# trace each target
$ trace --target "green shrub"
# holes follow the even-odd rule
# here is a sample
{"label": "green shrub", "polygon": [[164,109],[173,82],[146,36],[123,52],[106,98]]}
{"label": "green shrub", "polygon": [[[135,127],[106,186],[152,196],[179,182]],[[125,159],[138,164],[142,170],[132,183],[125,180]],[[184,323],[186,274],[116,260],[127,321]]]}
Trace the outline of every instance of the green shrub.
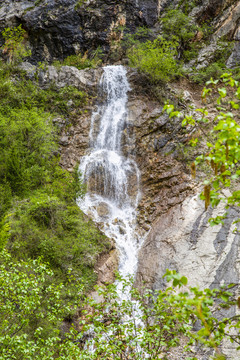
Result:
{"label": "green shrub", "polygon": [[123,39],[121,43],[122,47],[126,50],[129,48],[131,48],[137,44],[137,45],[144,42],[154,40],[153,33],[150,29],[143,27],[138,27],[134,33],[125,33]]}
{"label": "green shrub", "polygon": [[1,48],[3,54],[6,54],[9,63],[11,63],[15,64],[20,63],[23,59],[23,58],[27,57],[31,55],[31,50],[27,49],[26,45],[24,41],[24,37],[26,33],[24,29],[22,29],[22,25],[17,26],[19,27],[11,28],[6,28],[2,31],[2,35],[5,41],[4,45]]}
{"label": "green shrub", "polygon": [[39,186],[46,180],[48,171],[52,165],[51,157],[54,150],[56,150],[56,144],[54,141],[54,133],[50,115],[45,113],[40,110],[34,109],[30,110],[18,109],[17,111],[8,109],[7,112],[4,108],[0,107],[0,158],[1,180],[7,181],[10,186],[13,193],[18,195],[22,195],[26,192]]}
{"label": "green shrub", "polygon": [[194,36],[198,27],[198,26],[191,21],[188,16],[187,16],[180,10],[169,10],[163,18],[161,18],[162,26],[163,32],[164,30],[165,37],[172,39],[175,35],[181,42],[181,44],[186,45]]}
{"label": "green shrub", "polygon": [[199,48],[202,46],[199,42],[193,41],[195,35],[199,30],[204,34],[205,30],[196,25],[185,13],[178,9],[173,10],[169,10],[164,17],[160,18],[163,32],[163,37],[169,41],[176,41],[179,43],[178,50],[179,54],[184,61],[189,61],[197,56]]}
{"label": "green shrub", "polygon": [[78,298],[74,301],[65,301],[62,297],[63,284],[56,284],[53,273],[46,264],[42,263],[41,259],[22,261],[16,261],[5,251],[1,251],[0,254],[0,315],[1,319],[0,326],[0,358],[5,360],[10,359],[14,360],[27,359],[56,359],[60,341],[61,341],[59,328],[61,323],[66,316],[73,313],[79,303],[79,298],[82,293],[82,286],[77,281],[75,285],[78,293]]}
{"label": "green shrub", "polygon": [[[52,117],[51,113],[68,116],[73,118],[71,111],[75,108],[74,117],[82,111],[87,101],[87,94],[71,86],[65,87],[59,90],[53,85],[48,89],[43,90],[31,81],[21,78],[21,71],[18,75],[18,78],[12,79],[12,69],[1,64],[0,73],[0,177],[2,193],[0,204],[0,218],[9,205],[9,195],[11,191],[13,195],[23,196],[27,192],[38,187],[49,180],[52,170],[56,168],[58,161],[55,154],[58,147],[57,142],[58,138],[57,134],[59,129],[52,124]],[[71,106],[68,104],[71,99]]]}
{"label": "green shrub", "polygon": [[75,9],[76,10],[82,7],[86,2],[86,0],[78,0],[74,7]]}
{"label": "green shrub", "polygon": [[184,14],[188,15],[199,2],[199,0],[195,0],[191,1],[187,0],[180,0],[178,3],[177,8],[179,9],[181,8],[183,10]]}
{"label": "green shrub", "polygon": [[197,71],[192,75],[191,76],[191,80],[194,82],[202,84],[209,80],[211,77],[215,79],[220,77],[226,70],[225,66],[222,65],[217,62],[215,63],[213,63],[208,66]]}
{"label": "green shrub", "polygon": [[[23,258],[26,260],[29,258],[35,259],[40,255],[44,262],[47,262],[54,271],[55,277],[55,281],[65,282],[69,268],[72,268],[72,273],[76,279],[80,280],[88,291],[93,285],[96,280],[96,275],[93,270],[99,253],[108,249],[109,243],[107,239],[95,226],[92,221],[87,220],[85,216],[75,203],[74,201],[65,201],[64,196],[59,196],[52,191],[52,186],[47,187],[33,192],[31,196],[17,203],[12,210],[10,219],[11,227],[9,239],[7,247],[13,256],[18,260]],[[74,287],[72,290],[74,294]]]}
{"label": "green shrub", "polygon": [[175,42],[169,42],[165,40],[158,38],[153,41],[149,41],[142,43],[136,44],[136,46],[129,49],[128,52],[128,57],[130,62],[130,66],[138,68],[142,72],[148,75],[152,82],[156,82],[160,81],[164,82],[168,81],[175,76],[178,72],[178,68],[177,63],[175,59],[177,43]]}

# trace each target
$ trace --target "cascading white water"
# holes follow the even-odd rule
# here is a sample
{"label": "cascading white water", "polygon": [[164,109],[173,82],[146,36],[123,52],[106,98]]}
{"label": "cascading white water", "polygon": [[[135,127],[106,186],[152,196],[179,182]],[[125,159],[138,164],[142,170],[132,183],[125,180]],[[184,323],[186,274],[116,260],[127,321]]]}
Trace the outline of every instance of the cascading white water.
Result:
{"label": "cascading white water", "polygon": [[87,193],[84,199],[80,199],[78,203],[81,209],[86,213],[91,215],[96,222],[103,223],[103,229],[107,236],[114,239],[119,250],[119,271],[122,276],[133,275],[136,271],[139,242],[135,232],[136,210],[139,198],[139,171],[135,162],[132,158],[124,156],[122,150],[122,135],[126,125],[128,92],[130,89],[126,75],[126,69],[122,66],[107,66],[103,68],[104,72],[100,82],[100,97],[102,101],[98,106],[97,111],[93,113],[92,117],[90,135],[90,146],[89,153],[82,158],[79,169],[82,175],[83,179],[87,184]]}

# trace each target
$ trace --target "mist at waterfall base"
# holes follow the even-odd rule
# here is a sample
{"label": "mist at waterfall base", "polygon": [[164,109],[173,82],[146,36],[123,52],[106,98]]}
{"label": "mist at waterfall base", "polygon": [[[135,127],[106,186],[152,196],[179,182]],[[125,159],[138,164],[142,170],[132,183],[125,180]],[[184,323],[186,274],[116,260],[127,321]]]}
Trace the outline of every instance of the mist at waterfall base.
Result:
{"label": "mist at waterfall base", "polygon": [[[128,93],[130,87],[127,80],[126,69],[122,66],[105,66],[103,72],[99,86],[99,104],[96,111],[92,114],[90,134],[90,147],[87,155],[82,158],[80,165],[79,170],[82,175],[83,180],[87,185],[87,193],[84,199],[79,199],[78,203],[81,209],[98,223],[102,224],[103,230],[108,237],[114,239],[119,253],[119,272],[121,276],[134,275],[136,271],[137,263],[137,255],[139,247],[139,240],[135,232],[136,214],[136,209],[139,199],[139,170],[133,158],[123,155],[122,146],[122,142],[123,132],[126,126]],[[136,189],[133,194],[132,188],[133,181]],[[124,296],[119,288],[119,294],[120,298]]]}

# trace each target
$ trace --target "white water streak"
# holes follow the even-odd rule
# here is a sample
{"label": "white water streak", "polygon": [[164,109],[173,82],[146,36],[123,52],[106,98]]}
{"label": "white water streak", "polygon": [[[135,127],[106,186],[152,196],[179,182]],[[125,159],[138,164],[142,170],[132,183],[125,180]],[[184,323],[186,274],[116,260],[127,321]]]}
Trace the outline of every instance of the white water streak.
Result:
{"label": "white water streak", "polygon": [[[114,238],[120,253],[119,264],[119,271],[122,276],[134,275],[137,267],[137,255],[139,247],[139,241],[135,233],[136,213],[136,208],[138,204],[140,194],[139,187],[140,176],[138,168],[134,160],[123,156],[121,149],[122,135],[126,123],[127,115],[127,102],[128,98],[127,94],[130,89],[126,75],[126,69],[122,66],[108,66],[103,68],[104,72],[100,84],[100,97],[103,99],[96,112],[92,115],[90,135],[90,143],[91,147],[88,155],[83,157],[79,168],[84,180],[87,184],[88,191],[84,199],[78,201],[80,208],[86,213],[91,215],[96,222],[103,224],[105,234],[110,238]],[[119,294],[122,299],[127,296],[122,294],[119,287]]]}

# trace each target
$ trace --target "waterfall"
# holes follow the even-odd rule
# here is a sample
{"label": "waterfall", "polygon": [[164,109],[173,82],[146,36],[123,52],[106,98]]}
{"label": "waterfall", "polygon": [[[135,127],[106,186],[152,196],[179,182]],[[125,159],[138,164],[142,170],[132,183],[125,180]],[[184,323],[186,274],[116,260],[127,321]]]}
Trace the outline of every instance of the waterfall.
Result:
{"label": "waterfall", "polygon": [[140,192],[139,187],[140,175],[137,165],[132,157],[123,150],[123,146],[127,144],[126,128],[128,92],[130,89],[126,75],[126,68],[120,66],[107,66],[103,68],[103,74],[100,81],[99,88],[99,104],[96,111],[92,114],[90,134],[90,147],[87,155],[82,158],[79,169],[82,176],[83,180],[87,185],[87,193],[84,199],[79,199],[78,204],[83,211],[94,219],[98,223],[103,224],[103,230],[108,237],[114,239],[119,252],[119,272],[123,277],[135,274],[137,265],[137,255],[139,247],[139,242],[135,231],[136,221],[136,208],[138,204]]}

